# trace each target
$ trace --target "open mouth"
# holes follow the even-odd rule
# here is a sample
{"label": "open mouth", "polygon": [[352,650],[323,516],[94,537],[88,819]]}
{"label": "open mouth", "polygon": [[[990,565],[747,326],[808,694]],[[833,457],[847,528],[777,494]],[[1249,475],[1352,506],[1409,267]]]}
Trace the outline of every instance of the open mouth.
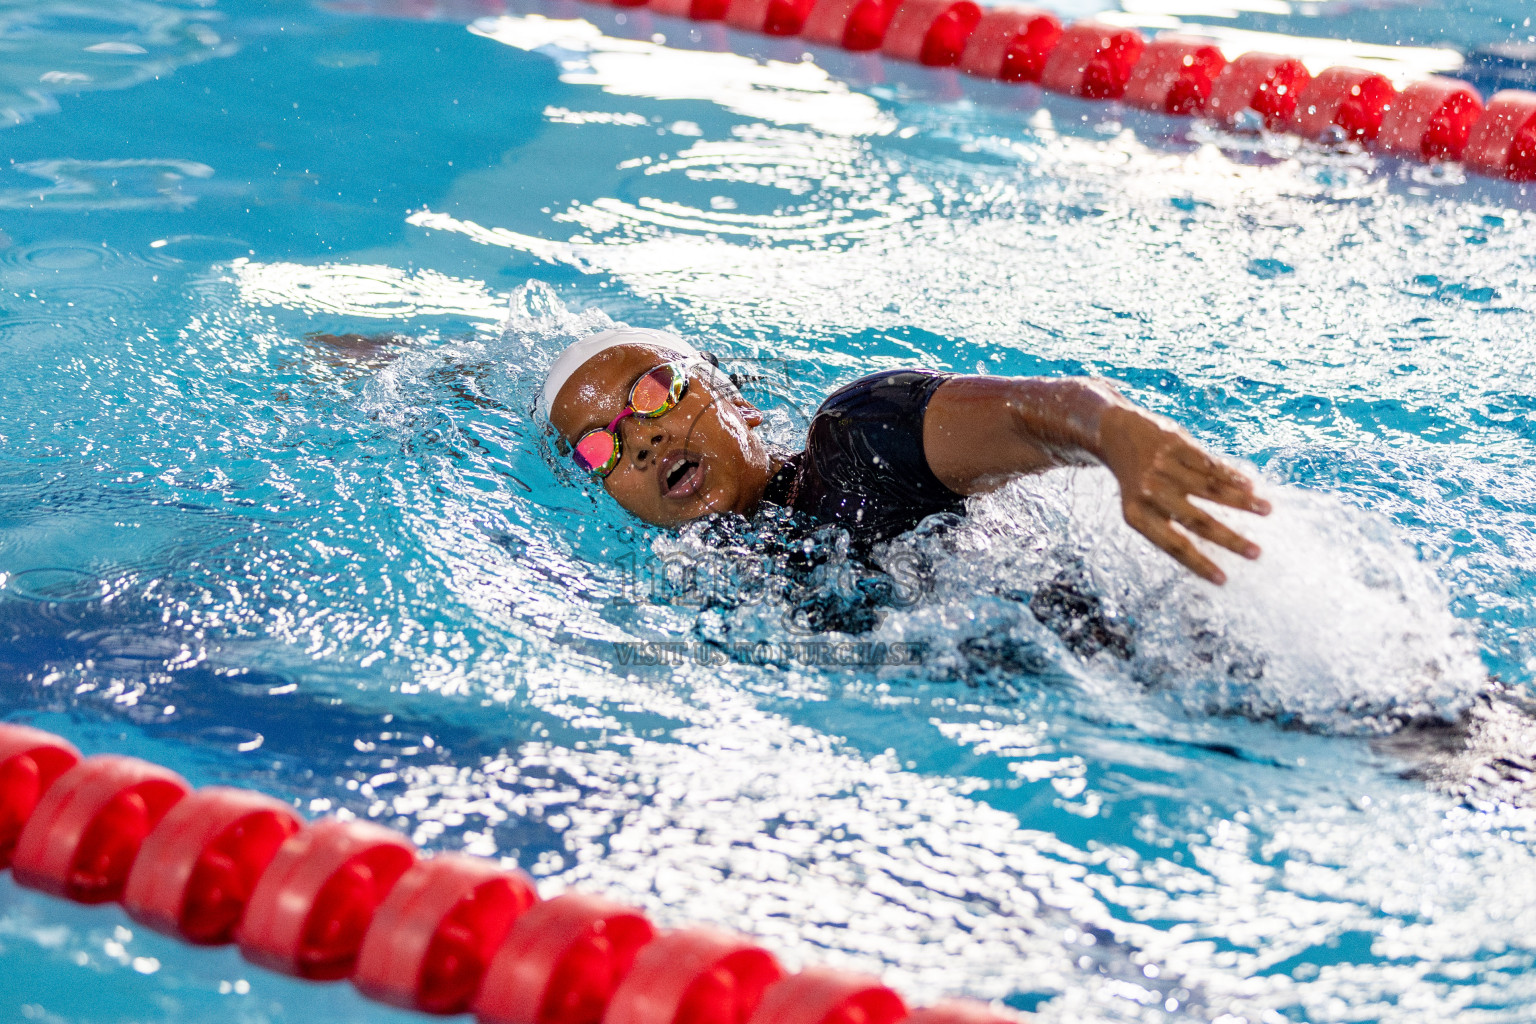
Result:
{"label": "open mouth", "polygon": [[702,467],[700,462],[678,453],[665,459],[661,475],[664,496],[672,498],[685,497],[697,490],[702,480]]}

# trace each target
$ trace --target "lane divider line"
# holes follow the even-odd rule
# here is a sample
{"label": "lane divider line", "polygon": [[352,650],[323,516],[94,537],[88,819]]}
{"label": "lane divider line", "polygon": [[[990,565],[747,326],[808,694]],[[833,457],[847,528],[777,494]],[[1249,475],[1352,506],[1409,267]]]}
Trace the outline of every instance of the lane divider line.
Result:
{"label": "lane divider line", "polygon": [[1211,39],[1169,31],[1148,39],[1135,29],[1088,19],[1065,26],[1051,11],[1015,6],[980,7],[971,0],[587,0],[593,3],[640,8],[697,21],[721,21],[735,28],[858,51],[879,51],[886,57],[1013,83],[1036,83],[1049,91],[1091,100],[1114,101],[1154,113],[1208,118],[1231,128],[1254,118],[1268,130],[1331,145],[1353,143],[1383,154],[1426,162],[1460,161],[1477,174],[1516,181],[1536,181],[1536,92],[1503,89],[1486,102],[1473,86],[1458,79],[1434,76],[1397,90],[1386,77],[1366,70],[1335,65],[1313,77],[1298,57],[1254,51],[1228,61]]}
{"label": "lane divider line", "polygon": [[660,931],[638,910],[593,894],[569,891],[542,901],[528,875],[486,859],[451,853],[423,856],[405,835],[370,822],[329,818],[307,823],[279,799],[224,785],[195,790],[179,775],[154,763],[113,754],[84,758],[66,739],[31,727],[0,723],[0,870],[9,863],[19,884],[80,903],[120,902],[134,919],[153,930],[199,945],[236,943],[245,959],[274,972],[315,981],[352,980],[364,997],[436,1015],[473,1011],[480,1024],[1009,1024],[1017,1018],[979,1002],[947,1001],[913,1011],[894,990],[870,976],[815,966],[789,975],[773,954],[748,937],[705,926]]}

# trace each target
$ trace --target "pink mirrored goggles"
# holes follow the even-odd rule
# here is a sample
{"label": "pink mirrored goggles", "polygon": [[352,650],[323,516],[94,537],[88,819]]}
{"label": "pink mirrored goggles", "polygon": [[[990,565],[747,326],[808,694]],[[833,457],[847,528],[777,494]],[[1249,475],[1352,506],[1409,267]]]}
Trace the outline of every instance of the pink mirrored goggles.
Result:
{"label": "pink mirrored goggles", "polygon": [[674,409],[688,390],[688,375],[685,361],[662,364],[636,380],[630,391],[626,408],[606,427],[592,429],[583,434],[574,445],[573,457],[578,466],[600,479],[610,474],[621,458],[622,444],[617,428],[624,419],[632,415],[647,419],[655,419]]}

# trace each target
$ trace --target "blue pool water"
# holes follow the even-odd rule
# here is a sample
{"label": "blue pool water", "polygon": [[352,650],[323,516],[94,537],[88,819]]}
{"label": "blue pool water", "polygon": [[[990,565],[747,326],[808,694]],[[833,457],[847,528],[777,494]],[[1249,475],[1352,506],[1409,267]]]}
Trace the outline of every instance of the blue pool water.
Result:
{"label": "blue pool water", "polygon": [[[1000,1000],[1050,1021],[1528,1021],[1536,1016],[1536,820],[1518,790],[1488,790],[1454,764],[1429,783],[1404,719],[1457,716],[1495,683],[1528,693],[1535,682],[1536,213],[1521,186],[1159,118],[665,19],[569,3],[8,1],[0,15],[0,716],[171,765],[194,782],[256,786],[314,813],[349,813],[405,829],[423,846],[515,859],[552,891],[570,883],[635,901],[662,923],[713,922],[757,934],[786,960],[871,970],[919,1001],[950,993]],[[1218,591],[1183,576],[1120,523],[1110,481],[1091,470],[1049,475],[975,502],[965,522],[901,539],[876,558],[889,575],[849,560],[832,537],[797,555],[699,528],[675,535],[638,530],[601,496],[570,485],[529,416],[534,384],[563,339],[613,319],[698,336],[744,373],[786,443],[831,388],[871,369],[908,364],[1012,374],[1100,373],[1261,474],[1277,513],[1251,528],[1267,554]],[[407,1020],[340,985],[305,985],[153,935],[113,908],[82,909],[17,888],[0,878],[0,1019],[58,1022]],[[1506,72],[1476,54],[1536,35],[1522,0],[1418,4],[1337,0],[1061,0],[1061,14],[1217,31],[1227,44],[1498,83]],[[1073,651],[1029,611],[1029,595],[1065,572],[1135,633],[1131,656]],[[915,664],[838,665],[839,651],[916,651]],[[329,345],[311,332],[396,332],[384,346]]]}

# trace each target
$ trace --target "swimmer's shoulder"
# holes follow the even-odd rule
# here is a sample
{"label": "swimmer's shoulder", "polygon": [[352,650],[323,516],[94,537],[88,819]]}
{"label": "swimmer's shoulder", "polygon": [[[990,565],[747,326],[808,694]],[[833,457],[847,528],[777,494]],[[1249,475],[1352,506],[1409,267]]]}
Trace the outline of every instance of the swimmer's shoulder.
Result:
{"label": "swimmer's shoulder", "polygon": [[793,480],[784,494],[784,502],[822,522],[838,523],[863,542],[881,541],[913,527],[930,514],[963,510],[963,498],[943,485],[929,467],[923,445],[923,424],[929,398],[952,375],[928,369],[902,368],[868,374],[835,391],[812,418],[804,452],[794,461]]}
{"label": "swimmer's shoulder", "polygon": [[922,414],[934,391],[955,374],[926,368],[911,367],[882,370],[865,375],[836,389],[818,407],[815,417],[872,416],[889,415],[893,413]]}

